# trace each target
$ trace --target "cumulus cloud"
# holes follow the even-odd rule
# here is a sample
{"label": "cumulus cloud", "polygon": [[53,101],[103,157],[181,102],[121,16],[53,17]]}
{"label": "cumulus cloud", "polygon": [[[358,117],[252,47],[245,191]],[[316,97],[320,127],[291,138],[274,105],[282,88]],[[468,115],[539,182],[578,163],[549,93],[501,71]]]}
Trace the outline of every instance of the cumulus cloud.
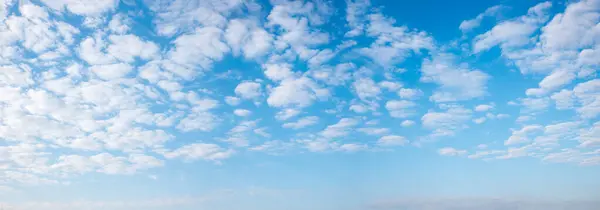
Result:
{"label": "cumulus cloud", "polygon": [[255,99],[259,98],[262,94],[262,88],[260,84],[255,82],[241,82],[235,89],[235,93],[242,98],[247,99]]}
{"label": "cumulus cloud", "polygon": [[386,147],[393,146],[402,146],[409,142],[403,136],[393,135],[386,135],[388,136],[384,136],[378,139],[377,144],[377,145]]}
{"label": "cumulus cloud", "polygon": [[413,109],[418,105],[412,101],[402,100],[399,101],[393,100],[386,102],[385,108],[389,111],[390,116],[397,118],[406,118],[412,116],[416,114],[416,111]]}
{"label": "cumulus cloud", "polygon": [[489,31],[476,37],[474,44],[473,51],[476,53],[487,50],[497,45],[501,45],[502,48],[523,46],[531,42],[530,41],[529,37],[544,23],[549,19],[548,11],[552,5],[550,2],[544,2],[536,5],[528,10],[528,14],[515,19],[503,22],[495,26]]}
{"label": "cumulus cloud", "polygon": [[445,102],[462,101],[485,96],[487,92],[487,82],[490,78],[490,76],[482,71],[465,68],[465,65],[460,65],[456,64],[456,58],[450,54],[439,54],[432,58],[424,61],[421,70],[422,74],[421,81],[424,82],[438,84],[440,87],[430,96],[430,100],[436,102]]}

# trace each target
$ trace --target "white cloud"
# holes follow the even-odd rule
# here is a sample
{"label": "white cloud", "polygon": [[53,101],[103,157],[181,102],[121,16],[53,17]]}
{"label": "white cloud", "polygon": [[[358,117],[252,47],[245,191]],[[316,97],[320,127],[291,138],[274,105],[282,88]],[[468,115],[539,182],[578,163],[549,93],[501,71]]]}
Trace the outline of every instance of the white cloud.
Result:
{"label": "white cloud", "polygon": [[292,68],[290,64],[286,64],[285,63],[281,64],[265,64],[263,65],[264,71],[265,76],[270,79],[274,81],[281,81],[285,79],[290,78],[295,76],[293,71],[290,69]]}
{"label": "white cloud", "polygon": [[255,129],[252,131],[256,134],[266,138],[270,138],[271,137],[271,133],[270,135],[266,130],[268,129],[266,127],[263,127]]}
{"label": "white cloud", "polygon": [[225,149],[215,144],[199,143],[192,143],[194,144],[185,145],[172,151],[166,152],[164,155],[165,157],[170,159],[177,158],[182,158],[188,160],[199,160],[199,159],[218,162],[229,157],[234,154],[234,150],[230,149]]}
{"label": "white cloud", "polygon": [[396,93],[403,99],[412,100],[413,100],[417,99],[423,95],[423,93],[422,91],[418,89],[402,88]]}
{"label": "white cloud", "polygon": [[430,100],[438,103],[443,102],[462,101],[485,96],[487,92],[486,84],[490,77],[490,76],[483,72],[478,70],[472,70],[468,68],[463,64],[459,65],[455,64],[456,60],[455,56],[448,54],[439,54],[430,59],[426,59],[423,63],[421,69],[422,74],[421,81],[429,83],[437,83],[440,87],[430,96]]}
{"label": "white cloud", "polygon": [[389,81],[383,81],[378,83],[379,86],[386,89],[390,91],[395,91],[399,89],[403,86],[402,83]]}
{"label": "white cloud", "polygon": [[542,131],[543,127],[539,125],[528,125],[526,126],[525,126],[519,130],[517,130],[513,131],[511,136],[503,143],[506,145],[511,145],[527,143],[527,142],[531,141],[531,135],[536,133]]}
{"label": "white cloud", "polygon": [[591,127],[582,129],[580,136],[578,138],[581,144],[579,146],[584,148],[597,147],[600,143],[600,122],[595,122]]}
{"label": "white cloud", "polygon": [[289,109],[284,109],[278,112],[275,117],[277,120],[284,121],[291,118],[296,116],[301,113],[300,110],[296,109],[292,109],[288,108]]}
{"label": "white cloud", "polygon": [[474,119],[473,122],[477,124],[481,124],[485,122],[486,120],[486,118],[484,117],[479,117],[481,118]]}
{"label": "white cloud", "polygon": [[339,146],[339,150],[347,152],[355,152],[367,149],[368,147],[367,145],[351,143],[346,143],[348,144],[343,144]]}
{"label": "white cloud", "polygon": [[368,9],[371,5],[369,0],[355,0],[351,1],[346,1],[347,5],[346,10],[346,20],[351,31],[346,32],[345,37],[354,37],[363,34],[365,29],[366,21],[366,17]]}
{"label": "white cloud", "polygon": [[550,100],[549,102],[549,98],[545,97],[541,98],[527,98],[521,99],[521,104],[524,108],[525,113],[526,112],[535,112],[542,111],[546,110],[549,106]]}
{"label": "white cloud", "polygon": [[256,23],[250,20],[234,19],[229,21],[227,28],[225,31],[225,39],[231,48],[234,55],[238,55],[241,51],[246,58],[254,58],[259,57],[266,54],[272,47],[272,43],[273,39],[271,35],[262,28],[257,26]]}
{"label": "white cloud", "polygon": [[483,104],[481,105],[479,105],[475,107],[475,111],[480,112],[486,112],[494,108],[494,106],[493,105]]}
{"label": "white cloud", "polygon": [[556,105],[556,108],[559,110],[570,109],[574,107],[575,98],[571,90],[569,90],[564,89],[560,91],[553,94],[550,98],[554,100]]}
{"label": "white cloud", "polygon": [[134,35],[129,34],[127,35],[113,35],[109,36],[109,40],[111,44],[107,47],[107,52],[115,58],[124,62],[132,63],[137,58],[146,60],[154,58],[158,56],[159,49],[157,45],[149,41],[145,41]]}
{"label": "white cloud", "polygon": [[597,1],[593,0],[584,0],[567,5],[564,13],[555,15],[549,23],[542,29],[542,33],[540,37],[541,41],[550,49],[557,50],[579,49],[592,44],[594,35],[594,28],[597,27],[598,14],[600,14],[598,11],[599,5]]}
{"label": "white cloud", "polygon": [[351,130],[350,128],[354,127],[359,124],[359,120],[351,118],[341,118],[338,123],[331,125],[330,125],[324,130],[320,133],[323,136],[327,138],[335,138],[347,136],[350,132]]}
{"label": "white cloud", "polygon": [[438,150],[438,152],[440,155],[447,156],[462,156],[468,153],[467,152],[466,150],[461,150],[449,147],[445,147]]}
{"label": "white cloud", "polygon": [[415,123],[414,121],[410,120],[404,120],[403,122],[402,120],[401,126],[404,127],[410,127],[414,125]]}
{"label": "white cloud", "polygon": [[374,135],[372,136],[383,135],[388,133],[391,131],[387,128],[380,128],[368,127],[365,127],[361,128],[356,129],[360,132],[364,133],[368,135]]}
{"label": "white cloud", "polygon": [[283,124],[282,127],[287,128],[296,129],[300,129],[318,123],[319,118],[316,116],[307,116],[309,117],[304,117],[299,119],[295,122],[291,122]]}
{"label": "white cloud", "polygon": [[237,95],[241,97],[241,98],[248,99],[253,99],[255,100],[262,96],[262,88],[260,84],[255,82],[252,82],[246,81],[239,83],[235,89],[236,96]]}
{"label": "white cloud", "polygon": [[320,51],[315,55],[308,60],[308,64],[312,66],[318,66],[324,63],[326,63],[334,57],[336,56],[336,52],[333,51],[329,49],[325,49]]}
{"label": "white cloud", "polygon": [[212,27],[199,27],[192,33],[182,35],[176,38],[172,43],[176,46],[167,53],[167,57],[173,62],[182,66],[185,68],[205,70],[210,70],[214,61],[221,60],[226,52],[230,50],[227,44],[223,40],[223,32],[220,28]]}
{"label": "white cloud", "polygon": [[241,101],[240,98],[232,96],[227,96],[225,97],[225,101],[228,105],[232,106],[236,106],[239,105]]}
{"label": "white cloud", "polygon": [[42,2],[51,8],[62,12],[64,8],[65,9],[75,14],[80,15],[97,16],[101,15],[106,12],[114,10],[118,5],[119,1],[115,0],[98,1],[90,0],[42,0]]}
{"label": "white cloud", "polygon": [[527,14],[516,19],[503,22],[495,26],[489,31],[476,37],[474,42],[473,51],[477,53],[487,50],[499,44],[503,48],[518,47],[530,43],[530,37],[534,32],[538,30],[541,25],[547,21],[548,17],[547,13],[551,6],[551,2],[543,2],[529,9]]}
{"label": "white cloud", "polygon": [[130,25],[132,24],[132,20],[127,17],[126,15],[120,14],[115,14],[111,19],[108,25],[108,27],[113,33],[120,34],[124,34],[130,31]]}
{"label": "white cloud", "polygon": [[409,142],[403,136],[391,135],[387,135],[389,136],[384,136],[378,139],[380,140],[377,141],[377,145],[386,147],[397,146],[402,146]]}
{"label": "white cloud", "polygon": [[261,145],[250,148],[248,149],[251,151],[258,151],[265,152],[269,154],[273,154],[276,155],[287,152],[294,148],[294,146],[297,146],[292,142],[286,142],[275,140],[273,141],[267,141],[265,142]]}
{"label": "white cloud", "polygon": [[462,21],[459,27],[460,30],[464,33],[468,32],[480,26],[481,23],[485,17],[489,17],[494,16],[501,12],[503,10],[507,9],[507,7],[502,5],[497,5],[491,7],[487,9],[482,13],[477,16],[473,19]]}
{"label": "white cloud", "polygon": [[310,105],[317,99],[323,99],[328,98],[330,94],[328,89],[322,88],[317,84],[313,81],[308,78],[304,77],[299,77],[301,78],[287,79],[282,81],[279,86],[273,88],[266,102],[271,106],[276,107],[287,107],[292,106],[305,107]]}
{"label": "white cloud", "polygon": [[236,126],[230,129],[225,137],[219,139],[222,141],[226,142],[236,147],[245,147],[249,146],[250,142],[250,134],[255,133],[256,128],[258,123],[258,119],[253,121],[243,121],[239,122]]}
{"label": "white cloud", "polygon": [[249,110],[245,109],[235,109],[234,112],[234,114],[241,117],[245,117],[250,115],[253,113]]}
{"label": "white cloud", "polygon": [[580,106],[577,108],[577,112],[584,118],[594,118],[600,114],[600,79],[596,79],[578,84],[573,90],[573,93],[577,98]]}
{"label": "white cloud", "polygon": [[288,2],[282,1],[275,4],[267,17],[267,26],[272,27],[278,26],[279,35],[275,39],[275,45],[277,49],[282,50],[288,48],[303,60],[308,59],[313,56],[318,52],[315,47],[328,42],[330,38],[328,34],[310,27],[321,25],[331,12],[328,5],[321,2],[314,3],[312,2]]}
{"label": "white cloud", "polygon": [[525,90],[528,96],[542,96],[561,87],[570,83],[575,79],[576,75],[572,72],[567,71],[563,70],[561,71],[556,71],[552,73],[543,79],[539,84],[540,88],[534,88]]}
{"label": "white cloud", "polygon": [[403,26],[398,27],[394,26],[395,20],[391,18],[386,17],[381,14],[372,14],[368,15],[369,23],[367,30],[367,35],[377,39],[368,47],[358,49],[358,53],[368,57],[378,64],[386,68],[392,68],[393,65],[403,61],[413,53],[418,54],[423,50],[434,48],[433,40],[427,33],[409,29]]}
{"label": "white cloud", "polygon": [[417,105],[417,104],[411,101],[403,100],[398,100],[400,101],[395,100],[391,100],[391,101],[386,102],[385,108],[389,111],[390,115],[391,116],[397,118],[406,118],[412,116],[416,114],[416,112],[414,109]]}
{"label": "white cloud", "polygon": [[461,107],[451,107],[443,112],[430,111],[424,115],[421,119],[424,128],[433,130],[432,137],[440,136],[453,136],[456,132],[461,130],[467,127],[466,123],[471,119],[472,111],[465,109]]}
{"label": "white cloud", "polygon": [[196,130],[203,131],[210,131],[214,129],[219,121],[216,117],[216,116],[210,113],[206,112],[201,112],[197,113],[193,113],[188,115],[184,118],[180,120],[179,124],[177,125],[177,129],[187,132]]}
{"label": "white cloud", "polygon": [[360,78],[353,83],[353,87],[355,92],[360,99],[365,101],[372,100],[377,100],[379,95],[381,92],[380,88],[379,88],[373,80],[369,78]]}
{"label": "white cloud", "polygon": [[318,81],[322,81],[329,85],[344,85],[347,81],[351,79],[352,70],[356,68],[356,65],[349,63],[339,63],[333,67],[329,66],[321,66],[317,68],[311,68],[309,74],[310,72],[311,77]]}
{"label": "white cloud", "polygon": [[93,66],[89,69],[93,72],[99,77],[102,79],[107,80],[116,79],[124,77],[128,75],[133,69],[129,64],[119,63],[115,64],[101,65],[97,65]]}

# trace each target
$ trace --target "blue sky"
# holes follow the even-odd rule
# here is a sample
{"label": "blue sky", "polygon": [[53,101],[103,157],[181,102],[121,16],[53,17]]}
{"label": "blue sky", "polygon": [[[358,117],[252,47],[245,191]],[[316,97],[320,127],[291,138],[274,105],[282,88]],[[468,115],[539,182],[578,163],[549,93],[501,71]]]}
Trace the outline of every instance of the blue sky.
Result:
{"label": "blue sky", "polygon": [[381,0],[313,1],[172,0],[168,1],[118,0],[0,0],[0,203],[4,209],[156,209],[273,210],[277,209],[354,210],[381,209],[593,209],[600,201],[600,80],[597,75],[600,64],[600,0],[565,1],[385,1]]}

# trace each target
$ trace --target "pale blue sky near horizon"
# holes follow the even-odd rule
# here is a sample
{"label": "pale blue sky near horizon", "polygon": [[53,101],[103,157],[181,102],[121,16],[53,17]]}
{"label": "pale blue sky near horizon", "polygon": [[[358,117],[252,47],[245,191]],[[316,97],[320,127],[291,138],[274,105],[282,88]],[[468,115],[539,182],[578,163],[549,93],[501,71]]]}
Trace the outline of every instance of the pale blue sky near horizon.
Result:
{"label": "pale blue sky near horizon", "polygon": [[330,0],[154,0],[0,0],[0,203],[7,209],[129,209],[188,209],[247,210],[306,209],[324,210],[409,209],[523,209],[528,210],[591,209],[600,204],[600,115],[600,0],[563,1],[471,0],[442,1]]}

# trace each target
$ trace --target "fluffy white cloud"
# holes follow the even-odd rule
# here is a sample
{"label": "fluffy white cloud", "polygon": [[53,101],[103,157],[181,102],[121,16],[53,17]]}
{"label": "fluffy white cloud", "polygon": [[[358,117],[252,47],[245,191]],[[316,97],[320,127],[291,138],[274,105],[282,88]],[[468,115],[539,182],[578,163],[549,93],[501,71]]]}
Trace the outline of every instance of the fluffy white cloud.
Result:
{"label": "fluffy white cloud", "polygon": [[295,76],[293,71],[291,69],[291,65],[289,64],[266,64],[262,67],[264,67],[264,73],[266,77],[274,81],[281,81],[288,78]]}
{"label": "fluffy white cloud", "polygon": [[549,18],[547,13],[552,4],[549,2],[543,2],[529,9],[528,14],[513,20],[503,22],[495,26],[489,31],[476,37],[474,44],[473,51],[476,53],[489,49],[497,45],[501,45],[502,48],[523,46],[530,43],[530,36]]}
{"label": "fluffy white cloud", "polygon": [[481,105],[479,105],[475,107],[475,111],[480,112],[486,112],[494,108],[494,106],[493,105],[483,104]]}
{"label": "fluffy white cloud", "polygon": [[216,117],[216,116],[208,112],[199,112],[197,113],[193,113],[188,115],[184,118],[180,120],[179,124],[177,125],[177,129],[187,132],[196,130],[203,131],[210,131],[214,129],[219,121]]}
{"label": "fluffy white cloud", "polygon": [[413,100],[417,99],[423,95],[423,93],[422,91],[418,89],[402,88],[397,92],[397,93],[401,98],[409,100]]}
{"label": "fluffy white cloud", "polygon": [[323,99],[328,98],[330,94],[329,90],[321,87],[312,80],[306,77],[301,77],[299,78],[295,78],[283,80],[280,85],[274,88],[268,97],[267,102],[270,106],[277,107],[287,107],[292,106],[305,107],[311,105],[315,100],[319,99]]}
{"label": "fluffy white cloud", "polygon": [[363,34],[365,29],[366,21],[366,16],[369,8],[371,4],[369,0],[354,0],[350,1],[346,1],[347,5],[346,10],[346,20],[351,31],[346,32],[345,36],[350,37],[354,37]]}
{"label": "fluffy white cloud", "polygon": [[377,145],[386,147],[395,146],[402,146],[409,142],[404,138],[406,137],[395,135],[387,135],[389,136],[384,136],[378,139],[380,140],[377,141]]}
{"label": "fluffy white cloud", "polygon": [[236,106],[239,105],[241,101],[240,98],[231,96],[227,96],[225,97],[225,101],[228,105],[232,106]]}
{"label": "fluffy white cloud", "polygon": [[233,54],[236,55],[242,52],[246,58],[255,58],[266,54],[268,50],[272,49],[272,44],[273,40],[272,35],[267,32],[262,28],[257,26],[256,23],[250,20],[234,19],[229,21],[227,28],[225,31],[225,39],[229,45],[232,49]]}
{"label": "fluffy white cloud", "polygon": [[381,90],[372,79],[368,78],[363,78],[356,80],[353,84],[354,91],[355,91],[358,97],[362,100],[368,101],[369,100],[377,100],[379,95],[381,92]]}
{"label": "fluffy white cloud", "polygon": [[278,112],[275,117],[278,120],[284,121],[291,118],[296,116],[301,113],[300,110],[296,109],[291,109],[287,108],[289,109],[284,109]]}
{"label": "fluffy white cloud", "polygon": [[235,109],[234,112],[234,114],[241,117],[245,117],[251,115],[252,112],[250,110],[244,109]]}
{"label": "fluffy white cloud", "polygon": [[477,124],[481,124],[484,123],[487,119],[488,118],[482,117],[475,119],[472,121]]}
{"label": "fluffy white cloud", "polygon": [[397,118],[406,118],[412,116],[416,114],[415,107],[418,105],[412,101],[402,100],[399,101],[393,100],[386,102],[385,108],[389,111],[390,115],[391,116]]}
{"label": "fluffy white cloud", "polygon": [[542,131],[543,127],[539,125],[528,125],[526,126],[525,126],[519,130],[517,130],[513,131],[511,136],[503,143],[506,145],[512,145],[526,143],[530,141],[531,141],[531,136],[533,133]]}
{"label": "fluffy white cloud", "polygon": [[410,120],[404,120],[403,122],[402,120],[401,126],[404,127],[410,127],[414,125],[415,123],[414,121]]}
{"label": "fluffy white cloud", "polygon": [[542,111],[546,110],[549,106],[550,100],[549,102],[549,98],[545,97],[541,98],[527,98],[521,99],[521,104],[524,108],[525,113],[526,112],[535,112]]}
{"label": "fluffy white cloud", "polygon": [[352,118],[342,118],[336,124],[330,125],[320,133],[323,136],[327,138],[334,138],[343,137],[349,134],[351,130],[351,128],[356,126],[359,122],[359,120]]}
{"label": "fluffy white cloud", "polygon": [[543,79],[539,84],[539,88],[526,89],[526,94],[529,96],[542,96],[554,90],[570,83],[575,79],[576,75],[572,72],[564,70],[559,70],[561,71],[556,71],[552,73]]}
{"label": "fluffy white cloud", "polygon": [[573,90],[573,94],[577,97],[579,104],[577,111],[582,117],[587,118],[594,118],[600,114],[600,79],[595,79],[582,83],[578,84]]}
{"label": "fluffy white cloud", "polygon": [[368,36],[377,38],[369,47],[357,49],[359,53],[370,58],[376,63],[386,68],[391,68],[393,65],[403,61],[413,53],[419,54],[423,50],[434,48],[433,40],[427,33],[409,29],[403,26],[394,26],[395,20],[391,18],[383,16],[382,14],[371,14],[368,16],[369,24],[366,30]]}
{"label": "fluffy white cloud", "polygon": [[242,98],[247,99],[258,99],[261,95],[262,97],[262,88],[260,84],[255,82],[246,81],[237,85],[235,89],[235,93]]}
{"label": "fluffy white cloud", "polygon": [[560,91],[553,94],[550,98],[554,100],[556,105],[556,108],[560,110],[573,108],[574,104],[574,100],[575,98],[571,90],[569,90],[564,89]]}
{"label": "fluffy white cloud", "polygon": [[399,89],[403,86],[402,84],[398,82],[387,81],[383,81],[378,83],[379,86],[390,91],[395,91]]}
{"label": "fluffy white cloud", "polygon": [[180,65],[185,68],[205,70],[210,70],[214,61],[217,61],[222,59],[225,53],[230,51],[229,47],[223,40],[223,32],[220,28],[214,27],[199,27],[192,33],[179,36],[173,41],[174,47],[168,53],[168,58],[175,63]]}
{"label": "fluffy white cloud", "polygon": [[484,96],[487,92],[487,81],[489,80],[490,76],[483,72],[478,70],[472,70],[468,68],[465,68],[465,65],[457,65],[455,56],[448,54],[439,54],[430,59],[425,60],[421,68],[422,75],[421,80],[422,82],[435,83],[440,86],[429,99],[435,102],[450,102],[467,100]]}
{"label": "fluffy white cloud", "polygon": [[118,5],[119,1],[115,0],[98,1],[90,0],[42,0],[42,2],[51,8],[59,11],[63,11],[65,9],[75,14],[80,15],[97,16],[109,11],[114,10]]}
{"label": "fluffy white cloud", "polygon": [[157,45],[149,41],[145,41],[134,35],[129,34],[127,35],[112,35],[108,37],[111,44],[106,48],[107,52],[115,58],[124,62],[130,63],[135,61],[135,58],[143,59],[146,60],[154,58],[158,56],[159,49]]}
{"label": "fluffy white cloud", "polygon": [[315,55],[319,51],[313,48],[329,41],[329,35],[311,27],[317,26],[323,24],[331,9],[325,4],[321,2],[287,2],[284,1],[275,3],[267,18],[267,26],[272,27],[278,26],[279,35],[275,39],[275,47],[280,50],[289,48],[304,61]]}
{"label": "fluffy white cloud", "polygon": [[107,80],[116,79],[124,77],[128,75],[133,69],[130,65],[122,63],[116,63],[118,64],[96,65],[91,67],[90,70],[96,74],[96,75],[102,79]]}

